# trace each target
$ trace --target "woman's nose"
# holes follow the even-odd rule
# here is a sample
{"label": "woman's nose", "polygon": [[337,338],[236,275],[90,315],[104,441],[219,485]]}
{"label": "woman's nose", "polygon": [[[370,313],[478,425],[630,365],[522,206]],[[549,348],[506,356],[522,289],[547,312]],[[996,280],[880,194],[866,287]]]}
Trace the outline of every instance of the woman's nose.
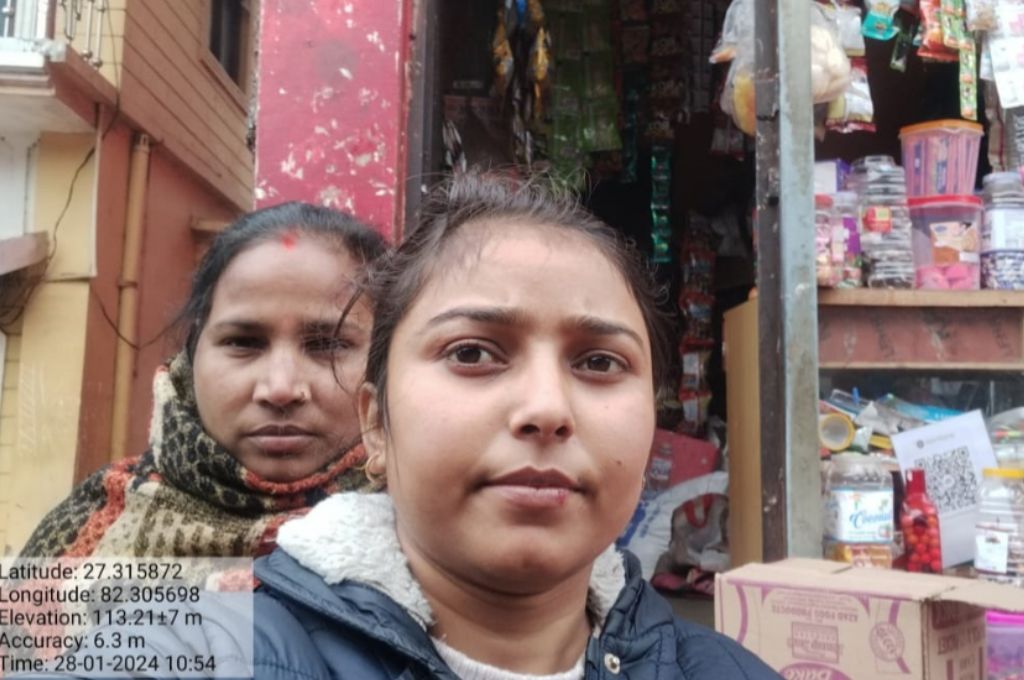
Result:
{"label": "woman's nose", "polygon": [[523,378],[513,389],[518,391],[509,421],[514,436],[561,440],[570,438],[575,432],[570,385],[571,376],[560,366],[559,361],[532,359],[523,374]]}
{"label": "woman's nose", "polygon": [[311,390],[309,382],[303,375],[300,359],[292,352],[283,349],[269,352],[261,375],[258,380],[254,392],[254,401],[277,408],[284,408],[307,402],[311,397]]}

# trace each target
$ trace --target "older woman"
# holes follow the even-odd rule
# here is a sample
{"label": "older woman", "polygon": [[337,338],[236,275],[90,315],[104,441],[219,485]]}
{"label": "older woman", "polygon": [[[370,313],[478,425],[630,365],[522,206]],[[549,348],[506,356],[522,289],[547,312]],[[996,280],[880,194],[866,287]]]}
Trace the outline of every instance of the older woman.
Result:
{"label": "older woman", "polygon": [[363,375],[372,317],[370,302],[362,300],[338,323],[354,292],[354,279],[387,248],[379,234],[345,214],[306,204],[291,203],[249,213],[217,237],[198,268],[182,318],[188,334],[181,352],[155,374],[150,446],[143,455],[106,466],[83,482],[39,524],[21,554],[28,557],[135,556],[255,556],[272,550],[278,526],[333,492],[352,488],[364,481],[358,419],[352,398]]}

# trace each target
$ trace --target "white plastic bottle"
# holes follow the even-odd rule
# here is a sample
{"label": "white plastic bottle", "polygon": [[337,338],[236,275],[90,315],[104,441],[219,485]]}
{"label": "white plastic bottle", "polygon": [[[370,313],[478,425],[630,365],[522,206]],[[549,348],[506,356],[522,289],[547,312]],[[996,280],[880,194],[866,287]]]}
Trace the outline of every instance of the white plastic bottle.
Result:
{"label": "white plastic bottle", "polygon": [[891,475],[880,462],[868,456],[856,453],[843,453],[832,457],[825,488],[825,530],[824,553],[826,558],[863,566],[891,567],[893,555],[894,517],[894,495]]}
{"label": "white plastic bottle", "polygon": [[650,461],[647,472],[643,497],[648,500],[655,497],[669,487],[674,463],[674,454],[671,444],[663,441],[655,450]]}
{"label": "white plastic bottle", "polygon": [[980,578],[1024,587],[1024,469],[989,468],[984,470],[984,478],[980,490],[980,509],[976,525],[975,568]]}

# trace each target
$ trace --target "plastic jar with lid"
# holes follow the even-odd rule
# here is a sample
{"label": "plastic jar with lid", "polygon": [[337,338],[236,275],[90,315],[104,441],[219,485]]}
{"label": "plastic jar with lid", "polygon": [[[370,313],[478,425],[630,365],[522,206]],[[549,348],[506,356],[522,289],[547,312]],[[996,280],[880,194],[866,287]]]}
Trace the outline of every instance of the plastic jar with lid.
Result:
{"label": "plastic jar with lid", "polygon": [[1024,586],[1024,469],[988,468],[983,473],[984,477],[980,490],[980,507],[976,524],[975,568],[980,578],[1014,585],[1019,587]]}
{"label": "plastic jar with lid", "polygon": [[981,243],[982,201],[974,195],[956,196],[951,195],[911,198],[909,202],[913,228],[913,246],[916,274],[916,287],[922,289],[978,290],[981,282],[979,261]]}
{"label": "plastic jar with lid", "polygon": [[985,209],[981,239],[981,283],[984,288],[1008,290],[1024,290],[1024,185],[1018,172],[1000,172],[987,175],[983,181],[983,194]]}
{"label": "plastic jar with lid", "polygon": [[1015,207],[1024,207],[1024,184],[1019,173],[1015,171],[995,172],[986,175],[983,179],[983,186],[982,193],[986,207],[1003,205]]}
{"label": "plastic jar with lid", "polygon": [[843,263],[845,258],[845,231],[838,233],[843,228],[834,217],[833,199],[830,195],[818,194],[815,197],[815,255],[817,282],[818,287],[832,288],[837,286],[841,279]]}
{"label": "plastic jar with lid", "polygon": [[894,517],[894,496],[892,476],[879,461],[869,456],[855,453],[845,453],[832,456],[825,484],[825,523],[824,554],[826,558],[862,566],[892,567],[893,555]]}
{"label": "plastic jar with lid", "polygon": [[865,283],[872,288],[912,288],[914,283],[914,266],[911,235],[912,227],[906,195],[904,170],[889,156],[870,156],[854,162],[847,186],[858,193],[859,199],[859,215],[860,237]]}
{"label": "plastic jar with lid", "polygon": [[841,278],[837,286],[841,288],[851,288],[863,286],[863,272],[862,249],[860,239],[859,210],[859,199],[856,193],[852,191],[837,192],[833,197],[833,217],[843,230],[841,233],[845,239],[845,254]]}

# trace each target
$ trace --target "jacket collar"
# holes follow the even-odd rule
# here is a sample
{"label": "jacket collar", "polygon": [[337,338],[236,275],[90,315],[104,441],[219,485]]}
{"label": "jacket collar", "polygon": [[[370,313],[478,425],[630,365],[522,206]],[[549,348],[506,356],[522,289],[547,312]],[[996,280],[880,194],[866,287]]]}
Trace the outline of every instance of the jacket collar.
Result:
{"label": "jacket collar", "polygon": [[[433,613],[402,552],[395,528],[394,510],[390,497],[385,493],[339,493],[320,502],[305,516],[284,524],[278,532],[278,546],[294,560],[323,579],[328,586],[349,582],[359,583],[381,592],[393,600],[425,631],[433,622]],[[588,606],[600,625],[604,625],[609,613],[626,586],[626,568],[621,554],[612,546],[598,557],[592,570]]]}

